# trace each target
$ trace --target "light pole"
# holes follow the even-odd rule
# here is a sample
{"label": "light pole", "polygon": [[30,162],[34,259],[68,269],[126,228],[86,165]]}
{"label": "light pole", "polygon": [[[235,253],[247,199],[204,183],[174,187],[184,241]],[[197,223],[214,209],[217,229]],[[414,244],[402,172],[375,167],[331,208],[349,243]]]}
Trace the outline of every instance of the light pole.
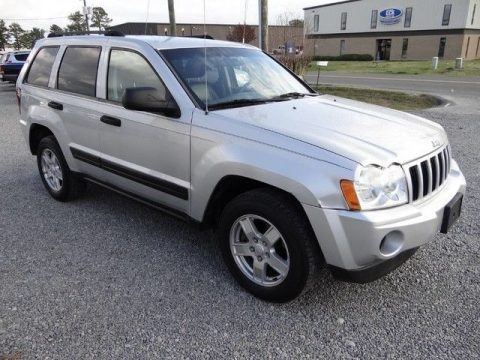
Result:
{"label": "light pole", "polygon": [[259,45],[262,50],[266,52],[268,52],[268,0],[259,0]]}
{"label": "light pole", "polygon": [[168,0],[169,19],[170,21],[170,35],[172,36],[176,36],[176,24],[175,17],[174,0]]}

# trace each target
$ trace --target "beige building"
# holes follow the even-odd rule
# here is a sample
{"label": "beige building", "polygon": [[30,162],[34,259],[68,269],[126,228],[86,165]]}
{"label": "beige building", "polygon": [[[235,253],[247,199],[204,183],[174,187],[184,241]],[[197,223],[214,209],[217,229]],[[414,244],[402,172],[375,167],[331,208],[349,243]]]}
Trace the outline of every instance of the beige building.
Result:
{"label": "beige building", "polygon": [[[285,26],[269,25],[269,51],[273,51],[274,49],[278,49],[283,46],[288,42],[292,42],[298,47],[303,46],[303,39],[304,31],[303,27],[293,26]],[[148,23],[145,29],[145,23],[125,23],[110,27],[111,30],[121,31],[122,33],[132,35],[141,35],[145,34],[152,35],[165,35],[169,36],[169,23]],[[206,30],[207,34],[218,40],[227,40],[227,36],[237,24],[206,24]],[[181,23],[176,25],[177,31],[177,36],[201,36],[204,32],[204,24],[183,24]],[[249,43],[257,47],[259,43],[258,36],[258,25],[249,25],[254,28],[255,34],[255,39]]]}
{"label": "beige building", "polygon": [[452,59],[462,57],[468,59],[480,58],[480,0],[349,0],[335,3],[305,8],[305,34],[308,40],[307,52],[312,55],[329,56],[336,56],[344,54],[369,54],[378,60],[413,60],[430,59],[436,56],[441,58]]}

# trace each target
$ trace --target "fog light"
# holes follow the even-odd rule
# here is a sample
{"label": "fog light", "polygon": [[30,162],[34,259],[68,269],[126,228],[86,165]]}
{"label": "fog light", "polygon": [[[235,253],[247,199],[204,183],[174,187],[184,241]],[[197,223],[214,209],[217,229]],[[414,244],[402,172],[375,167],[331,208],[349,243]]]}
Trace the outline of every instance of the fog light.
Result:
{"label": "fog light", "polygon": [[387,256],[385,257],[390,257],[399,253],[403,245],[404,241],[404,236],[401,232],[397,231],[393,231],[385,236],[381,241],[379,249],[382,255]]}

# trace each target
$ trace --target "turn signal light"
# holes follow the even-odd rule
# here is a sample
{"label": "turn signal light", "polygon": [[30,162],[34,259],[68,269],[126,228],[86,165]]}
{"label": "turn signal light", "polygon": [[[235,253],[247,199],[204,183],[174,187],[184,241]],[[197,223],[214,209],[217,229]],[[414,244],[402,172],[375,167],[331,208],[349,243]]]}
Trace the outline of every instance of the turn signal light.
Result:
{"label": "turn signal light", "polygon": [[360,202],[359,202],[355,189],[354,184],[352,181],[348,180],[341,180],[340,182],[340,186],[344,197],[349,208],[349,210],[356,211],[362,210],[361,209]]}

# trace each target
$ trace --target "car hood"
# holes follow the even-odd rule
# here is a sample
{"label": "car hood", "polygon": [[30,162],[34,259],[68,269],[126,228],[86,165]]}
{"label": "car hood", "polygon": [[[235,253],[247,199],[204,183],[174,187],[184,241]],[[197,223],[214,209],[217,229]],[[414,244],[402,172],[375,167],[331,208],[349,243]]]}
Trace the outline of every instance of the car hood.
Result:
{"label": "car hood", "polygon": [[447,143],[447,136],[440,125],[411,114],[347,99],[326,95],[288,101],[217,111],[218,114],[236,120],[240,120],[254,126],[290,137],[348,158],[364,165],[373,164],[387,166],[393,163],[403,164],[423,156],[431,152]]}

